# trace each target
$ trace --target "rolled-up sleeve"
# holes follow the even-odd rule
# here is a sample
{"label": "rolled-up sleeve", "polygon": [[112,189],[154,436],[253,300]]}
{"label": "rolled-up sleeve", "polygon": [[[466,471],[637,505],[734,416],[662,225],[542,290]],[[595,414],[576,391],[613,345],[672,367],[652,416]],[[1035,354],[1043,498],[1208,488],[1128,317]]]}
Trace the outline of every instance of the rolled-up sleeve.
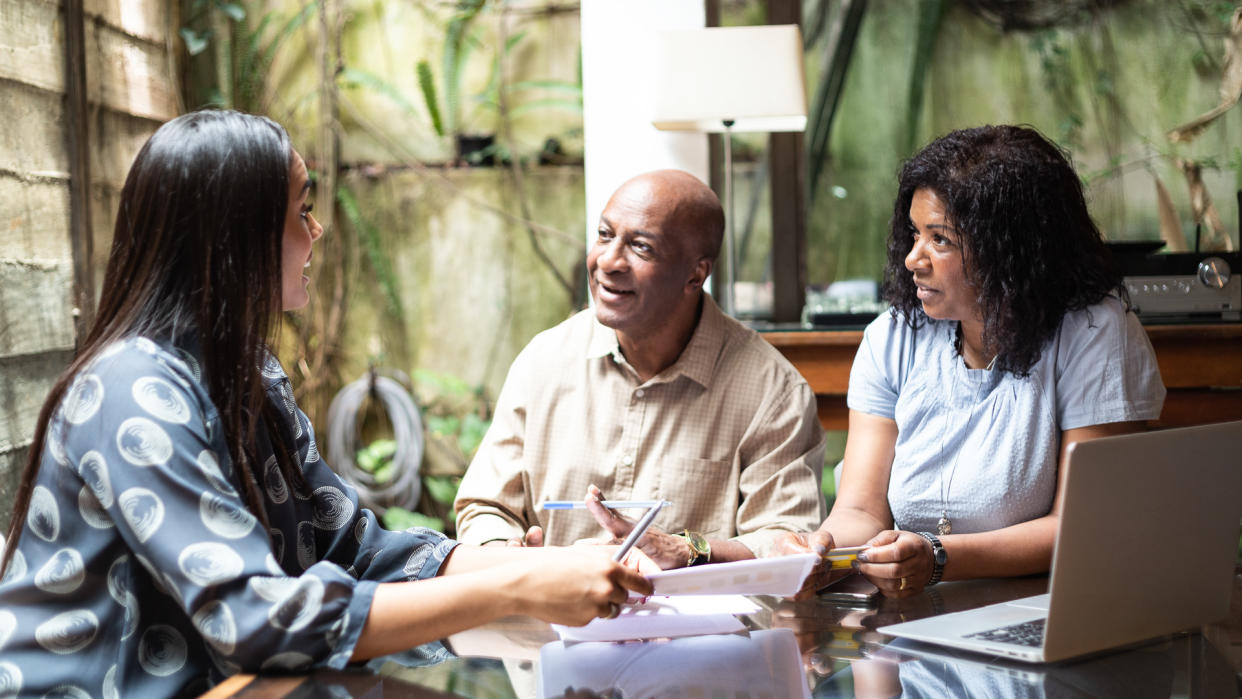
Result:
{"label": "rolled-up sleeve", "polygon": [[766,407],[743,440],[737,453],[742,462],[739,484],[741,500],[737,513],[735,540],[746,546],[758,557],[768,556],[780,534],[789,531],[808,531],[816,529],[825,517],[825,507],[820,488],[826,439],[819,422],[815,397],[809,386],[799,378],[782,391],[773,392]]}
{"label": "rolled-up sleeve", "polygon": [[521,353],[512,366],[498,399],[492,422],[474,458],[461,482],[455,502],[457,536],[462,543],[476,544],[521,537],[530,525],[524,516],[529,496],[526,482],[524,457],[527,408],[522,399],[529,394],[525,384],[527,372],[524,366],[529,348]]}

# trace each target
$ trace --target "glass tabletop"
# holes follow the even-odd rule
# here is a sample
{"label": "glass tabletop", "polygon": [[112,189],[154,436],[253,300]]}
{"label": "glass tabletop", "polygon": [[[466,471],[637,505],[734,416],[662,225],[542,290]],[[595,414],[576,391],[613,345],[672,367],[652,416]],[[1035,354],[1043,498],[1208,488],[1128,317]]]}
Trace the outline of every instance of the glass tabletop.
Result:
{"label": "glass tabletop", "polygon": [[1236,697],[1242,694],[1242,575],[1235,574],[1230,618],[1215,625],[1083,659],[1050,664],[1030,664],[892,638],[875,629],[890,624],[1044,593],[1047,577],[943,583],[906,600],[882,600],[870,607],[756,597],[760,610],[744,617],[746,632],[624,643],[563,643],[547,624],[526,618],[510,618],[449,638],[449,645],[458,656],[440,663],[411,666],[410,658],[395,658],[346,672],[320,672],[298,677],[261,677],[217,696],[256,697],[729,697],[947,697]]}

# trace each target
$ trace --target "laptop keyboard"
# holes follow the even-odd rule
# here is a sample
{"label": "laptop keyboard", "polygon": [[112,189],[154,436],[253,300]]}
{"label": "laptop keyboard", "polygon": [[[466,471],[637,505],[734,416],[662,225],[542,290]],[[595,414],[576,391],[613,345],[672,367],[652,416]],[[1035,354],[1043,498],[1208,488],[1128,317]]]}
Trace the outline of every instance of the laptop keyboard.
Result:
{"label": "laptop keyboard", "polygon": [[1041,618],[1030,621],[981,632],[966,634],[966,638],[1014,644],[1032,647],[1038,647],[1042,645],[1046,618]]}

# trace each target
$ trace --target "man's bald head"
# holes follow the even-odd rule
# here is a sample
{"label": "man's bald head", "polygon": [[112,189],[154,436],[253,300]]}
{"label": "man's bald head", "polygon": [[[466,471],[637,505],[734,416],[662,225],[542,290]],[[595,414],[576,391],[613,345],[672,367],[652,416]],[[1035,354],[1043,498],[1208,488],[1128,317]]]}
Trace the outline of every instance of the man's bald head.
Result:
{"label": "man's bald head", "polygon": [[692,174],[681,170],[667,169],[648,172],[635,176],[621,185],[610,200],[620,197],[638,197],[646,200],[650,214],[661,219],[666,230],[675,231],[697,252],[696,257],[706,257],[714,262],[720,251],[725,225],[724,212],[718,197],[708,186]]}

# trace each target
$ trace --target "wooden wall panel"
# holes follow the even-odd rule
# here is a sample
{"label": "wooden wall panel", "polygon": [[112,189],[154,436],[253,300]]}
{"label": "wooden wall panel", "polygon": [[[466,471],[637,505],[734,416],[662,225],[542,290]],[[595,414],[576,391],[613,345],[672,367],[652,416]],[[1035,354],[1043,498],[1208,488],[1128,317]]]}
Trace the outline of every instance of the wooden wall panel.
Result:
{"label": "wooden wall panel", "polygon": [[63,28],[61,11],[56,3],[34,0],[4,0],[0,5],[0,79],[5,79],[57,93],[63,93],[65,83]]}
{"label": "wooden wall panel", "polygon": [[0,259],[18,260],[69,261],[71,253],[67,236],[69,195],[67,181],[62,178],[18,177],[0,171]]}
{"label": "wooden wall panel", "polygon": [[24,356],[46,351],[72,350],[75,345],[72,306],[69,295],[64,292],[72,283],[72,267],[66,263],[7,260],[0,259],[0,331],[0,357]]}
{"label": "wooden wall panel", "polygon": [[0,174],[42,177],[50,176],[67,179],[69,169],[64,137],[63,95],[25,84],[2,81],[0,85],[0,96],[3,100],[3,116],[0,120]]}
{"label": "wooden wall panel", "polygon": [[113,27],[100,23],[88,23],[86,34],[88,97],[89,103],[115,111],[163,122],[176,115],[176,90],[169,71],[171,67],[165,48],[161,45],[134,38]]}
{"label": "wooden wall panel", "polygon": [[66,5],[56,0],[0,0],[0,411],[0,521],[7,521],[13,490],[30,443],[37,414],[52,383],[71,359],[76,340],[73,305],[75,253],[72,225],[70,130],[85,135],[88,178],[80,186],[92,224],[86,233],[95,244],[91,256],[97,285],[102,279],[119,192],[135,153],[158,125],[176,114],[176,87],[167,41],[176,31],[175,4],[157,0],[82,0],[86,79],[86,113],[71,124],[66,112]]}
{"label": "wooden wall panel", "polygon": [[145,0],[138,2],[131,0],[84,0],[83,7],[88,18],[94,18],[137,39],[142,39],[153,44],[162,45],[165,41],[164,37],[175,32],[176,27],[171,24],[175,21],[175,2]]}

